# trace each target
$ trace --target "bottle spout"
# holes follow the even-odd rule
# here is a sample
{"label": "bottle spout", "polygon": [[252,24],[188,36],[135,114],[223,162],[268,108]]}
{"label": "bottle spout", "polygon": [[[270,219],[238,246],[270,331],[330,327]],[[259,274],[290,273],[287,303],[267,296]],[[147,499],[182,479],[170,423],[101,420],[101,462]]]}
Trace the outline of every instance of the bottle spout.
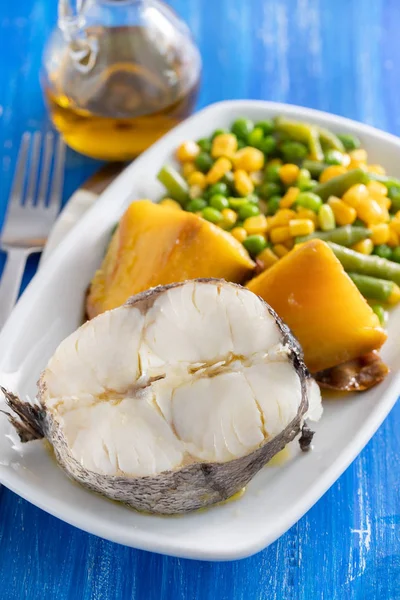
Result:
{"label": "bottle spout", "polygon": [[92,36],[88,36],[86,28],[86,21],[83,8],[87,0],[59,0],[58,11],[58,26],[62,33],[67,44],[68,44],[70,56],[76,69],[83,73],[87,73],[91,71],[95,65],[98,53],[98,42],[96,38]]}

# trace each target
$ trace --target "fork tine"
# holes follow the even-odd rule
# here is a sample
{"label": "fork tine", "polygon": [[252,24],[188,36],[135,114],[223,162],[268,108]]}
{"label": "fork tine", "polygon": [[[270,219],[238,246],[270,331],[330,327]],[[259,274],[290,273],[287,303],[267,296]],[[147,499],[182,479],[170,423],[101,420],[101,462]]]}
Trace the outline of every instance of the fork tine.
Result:
{"label": "fork tine", "polygon": [[58,211],[61,207],[64,178],[64,172],[66,148],[65,144],[60,136],[57,142],[57,146],[55,156],[54,172],[52,181],[51,192],[49,207],[52,211]]}
{"label": "fork tine", "polygon": [[35,132],[33,136],[32,144],[31,159],[27,192],[25,203],[27,205],[33,205],[34,203],[36,188],[40,155],[41,147],[41,132]]}
{"label": "fork tine", "polygon": [[18,155],[17,164],[16,168],[9,200],[9,209],[12,206],[16,206],[21,204],[24,189],[24,185],[26,173],[26,167],[31,135],[29,132],[25,132],[22,137],[21,143]]}
{"label": "fork tine", "polygon": [[43,207],[46,205],[46,200],[52,159],[54,135],[50,132],[46,134],[44,149],[42,167],[38,196],[37,205]]}

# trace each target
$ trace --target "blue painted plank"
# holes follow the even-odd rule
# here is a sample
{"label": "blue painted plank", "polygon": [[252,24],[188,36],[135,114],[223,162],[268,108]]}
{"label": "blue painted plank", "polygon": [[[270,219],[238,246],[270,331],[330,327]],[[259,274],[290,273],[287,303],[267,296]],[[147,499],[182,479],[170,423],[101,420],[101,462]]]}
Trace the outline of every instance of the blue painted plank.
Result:
{"label": "blue painted plank", "polygon": [[[206,600],[348,600],[394,600],[400,597],[400,405],[396,407],[357,460],[302,520],[270,547],[250,559],[228,563],[203,563],[164,557],[118,546],[74,529],[25,502],[6,489],[0,487],[0,597],[5,600],[32,599],[63,599]],[[233,0],[173,0],[169,3],[189,24],[199,44],[204,62],[204,76],[198,107],[223,99],[249,97],[297,103],[349,116],[400,134],[400,62],[398,58],[398,33],[400,29],[400,6],[397,0]],[[22,0],[1,5],[0,13],[0,220],[4,213],[20,136],[25,129],[48,128],[38,80],[43,44],[56,19],[56,0]],[[65,198],[96,168],[96,162],[68,152]],[[27,269],[25,284],[34,272],[34,258]]]}

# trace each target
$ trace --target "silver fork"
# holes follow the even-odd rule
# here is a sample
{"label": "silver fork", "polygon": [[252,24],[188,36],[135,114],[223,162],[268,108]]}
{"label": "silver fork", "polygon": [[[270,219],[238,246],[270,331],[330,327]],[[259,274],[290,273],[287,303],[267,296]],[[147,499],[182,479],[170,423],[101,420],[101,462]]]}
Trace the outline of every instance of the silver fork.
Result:
{"label": "silver fork", "polygon": [[[65,158],[65,144],[52,133],[48,133],[43,137],[40,132],[31,133],[27,132],[22,137],[15,174],[9,199],[8,207],[0,240],[0,248],[8,253],[0,284],[0,330],[7,319],[17,299],[28,255],[43,249],[48,235],[61,206]],[[30,165],[28,173],[28,158],[30,154]],[[40,165],[41,169],[39,185],[38,178]]]}

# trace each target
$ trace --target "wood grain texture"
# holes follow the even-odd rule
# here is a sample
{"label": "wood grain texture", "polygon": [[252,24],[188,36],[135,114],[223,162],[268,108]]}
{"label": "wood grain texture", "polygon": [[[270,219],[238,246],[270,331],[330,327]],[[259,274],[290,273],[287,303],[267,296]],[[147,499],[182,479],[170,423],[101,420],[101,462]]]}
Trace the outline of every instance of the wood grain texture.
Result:
{"label": "wood grain texture", "polygon": [[[252,558],[232,563],[203,563],[164,557],[121,547],[74,529],[20,499],[4,488],[0,488],[0,599],[103,600],[199,600],[393,600],[400,599],[400,408],[398,404],[361,455],[307,515],[276,543]],[[278,100],[327,110],[366,122],[400,135],[400,61],[398,42],[400,27],[400,2],[394,0],[173,0],[169,3],[187,20],[199,44],[204,60],[204,74],[199,106],[223,99],[244,97]],[[23,0],[0,4],[0,216],[4,214],[20,134],[26,129],[48,127],[38,82],[42,47],[56,17],[55,0]],[[65,199],[99,164],[69,151],[65,195]],[[25,283],[31,278],[36,264],[34,258],[27,269]]]}

